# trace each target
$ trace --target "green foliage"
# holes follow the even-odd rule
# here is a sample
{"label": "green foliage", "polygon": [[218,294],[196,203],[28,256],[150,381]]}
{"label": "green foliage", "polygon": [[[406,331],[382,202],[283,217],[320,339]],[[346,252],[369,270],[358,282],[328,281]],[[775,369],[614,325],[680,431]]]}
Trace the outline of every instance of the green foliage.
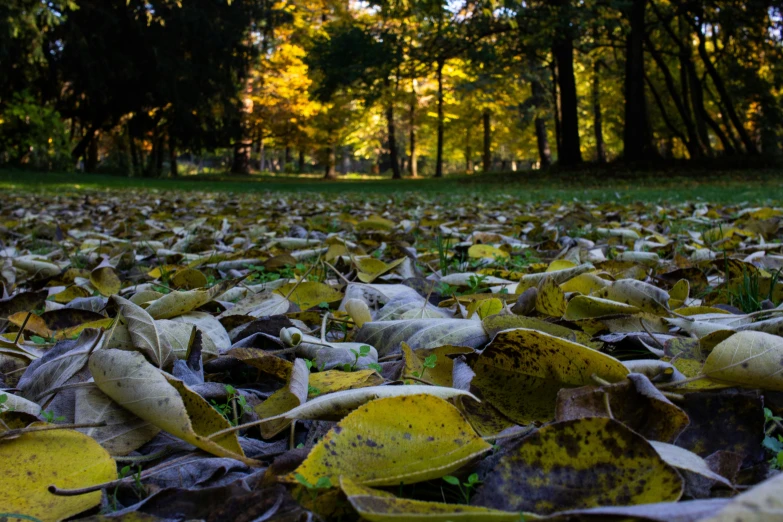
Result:
{"label": "green foliage", "polygon": [[362,346],[360,346],[359,350],[351,349],[350,351],[354,354],[355,358],[354,362],[351,364],[345,363],[342,367],[343,371],[350,372],[355,371],[357,365],[360,358],[365,357],[369,355],[372,347],[365,345]]}
{"label": "green foliage", "polygon": [[232,385],[224,385],[227,394],[226,403],[218,403],[214,400],[211,401],[212,406],[224,417],[233,425],[237,425],[241,416],[245,414],[250,414],[253,410],[247,402],[246,398],[236,390]]}
{"label": "green foliage", "polygon": [[449,484],[458,488],[465,504],[469,504],[473,489],[478,486],[481,482],[478,477],[478,473],[473,473],[468,476],[467,482],[462,482],[456,477],[449,475],[442,477],[443,480]]}
{"label": "green foliage", "polygon": [[0,151],[4,151],[5,157],[0,153],[0,164],[5,162],[15,165],[27,165],[46,170],[61,169],[67,168],[70,162],[70,154],[68,140],[63,120],[57,111],[36,101],[29,91],[16,92],[9,102],[0,110]]}

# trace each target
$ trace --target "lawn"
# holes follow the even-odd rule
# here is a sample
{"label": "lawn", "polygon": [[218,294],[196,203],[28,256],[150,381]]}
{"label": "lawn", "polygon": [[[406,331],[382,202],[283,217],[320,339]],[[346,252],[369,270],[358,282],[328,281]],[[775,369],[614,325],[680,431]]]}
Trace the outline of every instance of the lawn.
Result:
{"label": "lawn", "polygon": [[721,203],[746,203],[750,205],[779,201],[783,195],[783,181],[780,170],[660,172],[656,171],[633,173],[619,171],[543,172],[534,171],[500,174],[456,175],[441,179],[426,178],[397,180],[352,178],[328,181],[313,177],[251,175],[247,176],[205,175],[168,179],[129,178],[104,174],[66,173],[46,173],[3,169],[0,173],[0,190],[25,191],[66,191],[142,189],[248,193],[257,192],[346,194],[350,193],[387,195],[414,192],[436,196],[464,197],[481,195],[490,198],[503,194],[527,201],[548,200],[638,201],[663,202],[706,201]]}

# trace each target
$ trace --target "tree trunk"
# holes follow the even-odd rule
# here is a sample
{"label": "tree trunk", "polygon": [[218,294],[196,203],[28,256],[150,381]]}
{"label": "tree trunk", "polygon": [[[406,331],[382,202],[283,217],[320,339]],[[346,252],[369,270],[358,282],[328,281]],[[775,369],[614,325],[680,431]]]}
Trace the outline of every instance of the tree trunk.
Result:
{"label": "tree trunk", "polygon": [[626,40],[626,60],[624,88],[625,105],[624,110],[625,119],[623,136],[624,142],[624,160],[631,162],[644,161],[654,156],[651,140],[645,95],[644,64],[644,54],[645,12],[647,0],[632,0],[631,6],[626,13],[630,23],[630,31]]}
{"label": "tree trunk", "polygon": [[573,166],[582,162],[578,124],[578,103],[574,70],[573,65],[573,41],[567,35],[558,37],[553,47],[553,54],[557,63],[558,83],[561,112],[561,137],[562,145],[559,151],[558,163],[564,166]]}
{"label": "tree trunk", "polygon": [[234,155],[231,169],[231,173],[238,174],[249,174],[250,151],[251,147],[250,144],[243,142],[237,142],[234,146]]}
{"label": "tree trunk", "polygon": [[545,170],[551,166],[551,152],[546,129],[546,124],[545,119],[540,115],[545,105],[545,89],[538,77],[534,76],[531,85],[531,93],[532,103],[534,107],[535,115],[534,123],[538,149],[540,168]]}
{"label": "tree trunk", "polygon": [[490,114],[489,110],[485,110],[482,115],[483,129],[483,144],[482,167],[484,172],[489,172],[491,169],[491,135]]}
{"label": "tree trunk", "polygon": [[706,38],[699,25],[695,25],[697,35],[699,42],[697,46],[698,52],[712,81],[716,88],[719,96],[730,120],[734,126],[748,154],[754,155],[758,155],[758,149],[740,120],[734,107],[733,103],[722,79],[707,53],[706,46]]}
{"label": "tree trunk", "polygon": [[562,148],[562,138],[561,115],[560,96],[558,90],[558,75],[556,62],[553,58],[551,65],[552,87],[552,95],[554,111],[553,112],[555,128],[556,149],[559,158]]}
{"label": "tree trunk", "polygon": [[600,164],[606,163],[606,157],[605,146],[602,129],[602,115],[600,101],[600,83],[599,72],[600,62],[596,60],[593,65],[592,78],[592,99],[594,118],[594,129],[596,145],[596,161]]}
{"label": "tree trunk", "polygon": [[259,139],[259,153],[260,157],[259,164],[259,172],[263,172],[265,169],[265,147],[263,138],[262,134]]}
{"label": "tree trunk", "polygon": [[85,171],[91,173],[96,171],[99,160],[98,157],[99,151],[98,149],[100,133],[95,133],[93,139],[91,140],[87,149],[87,154],[85,164]]}
{"label": "tree trunk", "polygon": [[417,153],[416,140],[415,119],[415,115],[417,100],[415,90],[412,90],[411,95],[411,101],[409,111],[409,145],[410,149],[409,170],[411,177],[416,178],[417,176]]}
{"label": "tree trunk", "polygon": [[661,115],[661,117],[672,135],[680,139],[683,143],[687,145],[687,140],[684,134],[676,127],[668,116],[665,106],[661,97],[653,84],[646,74],[645,78]]}
{"label": "tree trunk", "polygon": [[396,141],[394,115],[394,111],[393,104],[390,103],[386,109],[386,113],[388,137],[390,156],[390,160],[392,172],[392,179],[402,179]]}
{"label": "tree trunk", "polygon": [[298,161],[297,172],[301,174],[302,173],[304,172],[305,168],[305,152],[304,148],[300,148],[298,154]]}
{"label": "tree trunk", "polygon": [[165,138],[162,132],[159,132],[157,140],[157,153],[155,159],[155,166],[154,177],[158,178],[162,177],[163,173],[163,165],[165,145]]}
{"label": "tree trunk", "polygon": [[87,149],[90,144],[95,136],[96,131],[94,128],[90,128],[84,136],[80,140],[72,151],[71,155],[74,162],[78,162],[85,154],[87,151]]}
{"label": "tree trunk", "polygon": [[472,148],[471,145],[471,134],[470,132],[471,128],[469,124],[466,128],[465,143],[465,161],[466,173],[471,174],[473,173]]}
{"label": "tree trunk", "polygon": [[325,174],[324,178],[328,180],[332,180],[336,179],[335,163],[336,159],[334,147],[332,146],[328,146],[325,152]]}
{"label": "tree trunk", "polygon": [[175,139],[169,131],[169,148],[170,174],[171,178],[177,178],[178,174],[178,168],[176,148],[176,143]]}
{"label": "tree trunk", "polygon": [[134,177],[140,175],[140,170],[139,168],[140,164],[138,152],[135,137],[132,132],[130,122],[126,126],[126,131],[128,136],[128,140],[129,152],[131,160],[131,168],[130,177]]}
{"label": "tree trunk", "polygon": [[292,162],[292,156],[290,144],[285,146],[284,155],[284,170],[286,170]]}
{"label": "tree trunk", "polygon": [[702,150],[696,130],[687,105],[688,101],[687,94],[687,76],[681,75],[681,81],[683,88],[683,94],[684,98],[681,98],[676,88],[674,79],[668,66],[648,35],[644,38],[647,49],[651,54],[659,69],[663,74],[666,86],[685,127],[687,136],[683,141],[691,158],[697,158],[702,156]]}
{"label": "tree trunk", "polygon": [[443,178],[443,156],[444,134],[443,81],[443,73],[444,61],[440,58],[437,62],[437,84],[438,88],[437,95],[437,146],[435,178]]}

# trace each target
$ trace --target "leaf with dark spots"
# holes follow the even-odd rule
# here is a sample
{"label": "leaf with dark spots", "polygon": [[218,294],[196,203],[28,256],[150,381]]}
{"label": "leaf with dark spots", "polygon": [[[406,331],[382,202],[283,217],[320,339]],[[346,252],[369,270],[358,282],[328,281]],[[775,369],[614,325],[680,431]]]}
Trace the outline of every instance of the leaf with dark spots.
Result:
{"label": "leaf with dark spots", "polygon": [[684,485],[677,472],[662,460],[646,440],[613,419],[595,417],[559,422],[546,426],[525,439],[509,453],[501,457],[497,465],[487,476],[476,497],[475,504],[507,511],[526,511],[543,514],[564,510],[609,505],[626,505],[679,500]]}

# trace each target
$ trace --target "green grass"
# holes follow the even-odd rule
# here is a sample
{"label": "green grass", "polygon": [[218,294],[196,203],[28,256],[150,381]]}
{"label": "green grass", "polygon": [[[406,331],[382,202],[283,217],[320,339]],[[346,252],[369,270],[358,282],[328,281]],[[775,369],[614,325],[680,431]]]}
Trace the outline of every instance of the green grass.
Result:
{"label": "green grass", "polygon": [[593,171],[540,173],[535,171],[512,173],[450,176],[444,179],[362,180],[350,179],[327,181],[311,177],[204,175],[167,179],[129,178],[104,174],[64,173],[49,173],[30,171],[0,170],[0,190],[28,192],[69,192],[91,190],[112,190],[143,189],[163,191],[179,190],[190,191],[252,193],[259,192],[345,194],[349,193],[386,195],[416,192],[423,195],[490,198],[505,195],[525,201],[548,200],[583,200],[630,202],[636,201],[657,202],[706,201],[720,203],[747,203],[755,206],[766,202],[775,203],[783,199],[783,171],[769,170],[709,172],[660,172],[650,171],[638,173]]}

